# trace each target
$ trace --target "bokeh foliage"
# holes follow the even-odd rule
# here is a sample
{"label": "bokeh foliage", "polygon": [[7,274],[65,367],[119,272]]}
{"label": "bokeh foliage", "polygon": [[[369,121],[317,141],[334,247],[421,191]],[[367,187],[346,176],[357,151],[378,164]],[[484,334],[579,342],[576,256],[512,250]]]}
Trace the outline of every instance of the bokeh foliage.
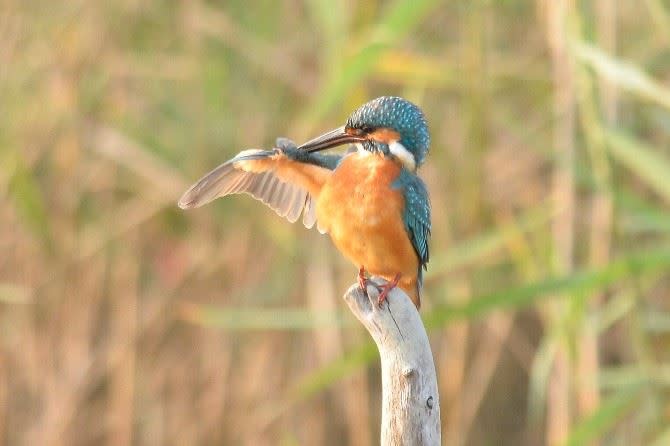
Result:
{"label": "bokeh foliage", "polygon": [[174,206],[179,194],[198,176],[246,147],[269,147],[278,135],[300,141],[342,123],[351,110],[376,95],[402,95],[423,106],[432,131],[432,151],[421,173],[432,194],[434,228],[423,315],[430,332],[440,380],[444,445],[557,444],[665,445],[670,441],[670,356],[670,51],[670,4],[664,0],[531,0],[256,1],[4,1],[0,10],[0,270],[0,444],[377,444],[379,415],[377,353],[339,298],[356,274],[321,235],[287,223],[254,200],[237,196],[185,214]]}

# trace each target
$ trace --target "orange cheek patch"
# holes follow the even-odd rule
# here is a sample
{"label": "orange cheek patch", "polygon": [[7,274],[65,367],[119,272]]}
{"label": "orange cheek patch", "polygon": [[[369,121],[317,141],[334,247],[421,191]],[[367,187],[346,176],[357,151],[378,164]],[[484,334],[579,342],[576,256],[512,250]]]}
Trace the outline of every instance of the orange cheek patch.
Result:
{"label": "orange cheek patch", "polygon": [[400,140],[400,134],[396,131],[392,129],[388,128],[380,128],[373,131],[370,135],[371,138],[376,140],[387,144],[391,142]]}

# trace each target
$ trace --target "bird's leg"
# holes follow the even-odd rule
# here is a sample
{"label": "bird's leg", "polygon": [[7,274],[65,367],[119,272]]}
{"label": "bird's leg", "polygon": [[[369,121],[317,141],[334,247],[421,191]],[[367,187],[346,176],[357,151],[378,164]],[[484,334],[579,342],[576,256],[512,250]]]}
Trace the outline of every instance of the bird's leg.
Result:
{"label": "bird's leg", "polygon": [[362,290],[365,296],[368,297],[367,291],[367,287],[368,279],[366,278],[364,265],[359,268],[358,276],[358,280],[359,286]]}
{"label": "bird's leg", "polygon": [[387,283],[381,287],[381,292],[378,297],[378,305],[381,306],[386,299],[391,290],[395,288],[398,285],[401,275],[400,273],[397,273],[392,281]]}

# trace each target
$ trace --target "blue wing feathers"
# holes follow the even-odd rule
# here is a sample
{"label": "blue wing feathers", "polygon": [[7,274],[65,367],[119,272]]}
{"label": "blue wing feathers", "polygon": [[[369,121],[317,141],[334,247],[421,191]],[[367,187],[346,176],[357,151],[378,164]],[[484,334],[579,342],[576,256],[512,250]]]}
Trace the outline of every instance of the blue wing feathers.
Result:
{"label": "blue wing feathers", "polygon": [[431,212],[430,203],[426,186],[419,177],[403,169],[398,178],[394,181],[393,187],[403,190],[405,201],[403,217],[404,224],[415,251],[419,259],[419,269],[418,274],[420,285],[422,281],[422,270],[425,270],[430,256],[428,243],[430,238],[431,230]]}

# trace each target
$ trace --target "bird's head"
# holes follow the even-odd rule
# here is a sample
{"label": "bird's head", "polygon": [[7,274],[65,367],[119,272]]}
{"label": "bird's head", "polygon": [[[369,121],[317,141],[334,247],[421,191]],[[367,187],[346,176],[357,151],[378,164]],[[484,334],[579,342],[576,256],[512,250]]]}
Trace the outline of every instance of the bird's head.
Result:
{"label": "bird's head", "polygon": [[367,102],[352,113],[344,126],[338,128],[326,133],[303,144],[298,148],[312,152],[318,151],[345,144],[359,144],[364,150],[395,157],[409,170],[413,171],[424,162],[429,149],[430,139],[428,128],[423,113],[419,107],[403,98],[397,97],[384,96]]}

